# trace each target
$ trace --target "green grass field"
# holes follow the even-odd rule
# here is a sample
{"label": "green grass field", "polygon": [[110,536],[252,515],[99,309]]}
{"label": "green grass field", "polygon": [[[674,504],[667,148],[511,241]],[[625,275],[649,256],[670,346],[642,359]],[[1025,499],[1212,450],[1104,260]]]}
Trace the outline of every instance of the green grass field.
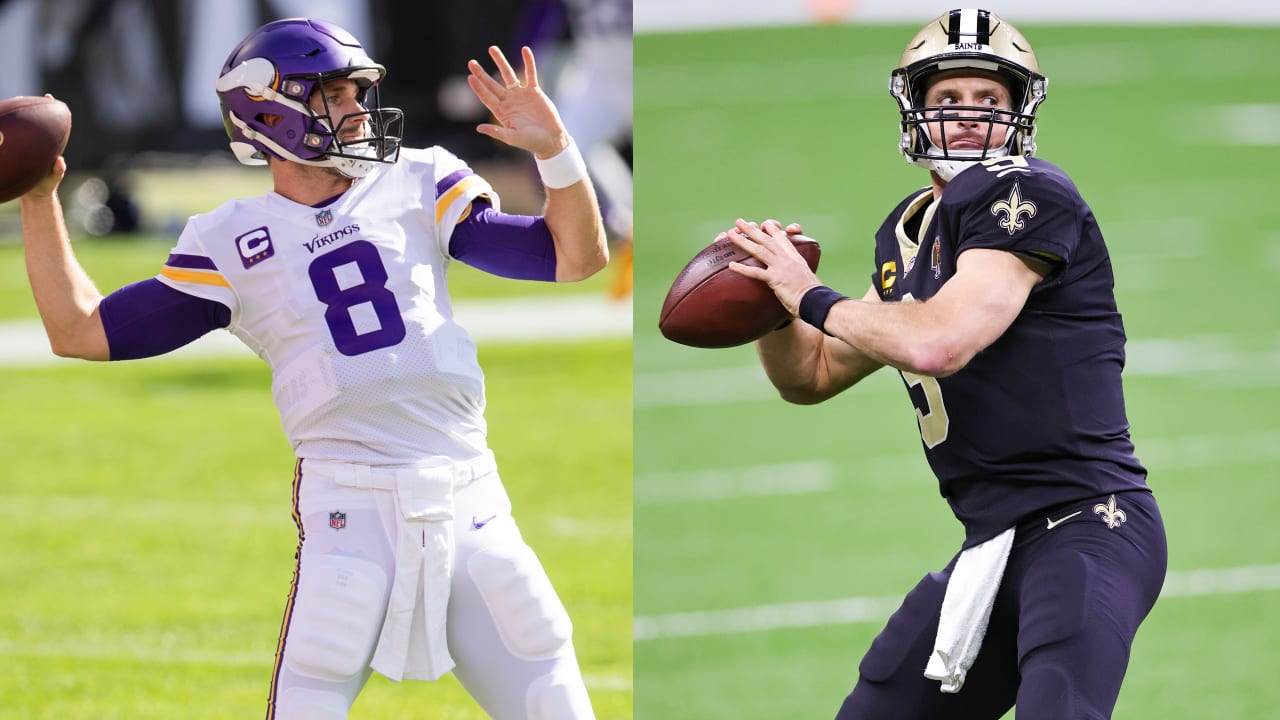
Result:
{"label": "green grass field", "polygon": [[[682,264],[736,218],[797,220],[823,244],[822,279],[849,294],[863,292],[872,270],[870,236],[886,211],[926,177],[896,154],[896,113],[884,85],[912,26],[804,28],[641,36],[636,39],[637,257],[633,412],[630,344],[622,339],[527,345],[481,344],[488,383],[491,436],[524,533],[544,561],[575,622],[578,653],[601,720],[783,720],[831,717],[856,678],[856,665],[893,604],[923,573],[946,564],[962,537],[923,460],[913,413],[896,376],[883,371],[831,403],[797,408],[775,398],[749,349],[695,350],[668,343],[655,330],[662,296]],[[1040,155],[1065,167],[1091,203],[1110,245],[1131,346],[1126,386],[1133,436],[1165,515],[1170,545],[1171,584],[1138,636],[1116,718],[1271,718],[1280,698],[1271,670],[1280,636],[1280,416],[1280,384],[1280,236],[1272,221],[1280,155],[1275,83],[1280,41],[1277,29],[1069,27],[1024,26],[1052,83],[1041,116]],[[288,512],[292,457],[270,398],[267,368],[253,359],[209,359],[0,368],[0,453],[8,469],[0,490],[11,538],[0,558],[0,719],[260,718],[297,540]],[[483,716],[454,680],[398,686],[375,676],[352,716],[476,720]],[[104,291],[156,273],[173,237],[77,242],[77,251]],[[451,279],[459,298],[578,293],[603,297],[604,277],[571,288],[509,283],[459,268]],[[0,243],[0,322],[35,319],[19,247]],[[1192,571],[1235,569],[1239,592]]]}
{"label": "green grass field", "polygon": [[[815,407],[788,406],[773,395],[749,348],[696,350],[668,343],[655,330],[663,295],[683,263],[737,217],[798,221],[823,244],[822,280],[849,295],[862,295],[872,274],[872,233],[895,203],[928,178],[896,153],[897,111],[884,86],[913,26],[801,28],[642,36],[636,38],[637,278],[635,306],[635,612],[635,717],[644,720],[769,720],[831,717],[857,677],[856,665],[898,598],[927,571],[942,568],[962,539],[923,458],[913,412],[895,375],[883,371],[837,399]],[[1273,718],[1280,694],[1272,673],[1280,632],[1280,450],[1280,387],[1272,376],[1280,362],[1280,240],[1273,222],[1280,152],[1275,68],[1280,62],[1280,34],[1275,29],[1078,27],[1025,26],[1051,84],[1040,122],[1039,155],[1067,169],[1096,213],[1112,253],[1130,344],[1126,388],[1133,437],[1165,516],[1170,542],[1170,583],[1138,636],[1115,718]],[[1187,572],[1256,566],[1241,593]],[[823,611],[850,607],[849,598],[872,599],[862,619],[820,619]]]}
{"label": "green grass field", "polygon": [[[271,400],[269,370],[254,358],[208,358],[100,364],[65,362],[39,367],[0,367],[0,455],[7,465],[0,500],[10,537],[0,558],[0,666],[0,717],[32,719],[261,718],[297,541],[290,514],[293,459]],[[575,623],[575,645],[599,718],[631,718],[631,438],[631,342],[621,338],[538,344],[480,344],[489,397],[490,440],[524,535],[542,559]],[[352,716],[476,720],[485,717],[450,675],[438,683],[395,684],[376,675],[357,702]],[[82,261],[104,290],[154,274],[170,248],[172,237],[76,242]],[[604,303],[603,280],[565,288],[498,281],[461,268],[453,278],[458,297],[520,296],[573,293]],[[19,246],[0,245],[0,321],[35,319]]]}

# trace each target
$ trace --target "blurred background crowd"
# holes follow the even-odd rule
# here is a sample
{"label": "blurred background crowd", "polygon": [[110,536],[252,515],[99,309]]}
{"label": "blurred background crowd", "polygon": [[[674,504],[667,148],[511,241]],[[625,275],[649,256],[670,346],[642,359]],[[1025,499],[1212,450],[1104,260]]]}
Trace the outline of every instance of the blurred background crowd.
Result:
{"label": "blurred background crowd", "polygon": [[[473,131],[487,114],[465,83],[467,59],[476,58],[491,67],[485,48],[497,44],[514,59],[521,44],[529,44],[538,56],[540,75],[582,145],[602,145],[596,165],[625,168],[625,178],[600,180],[617,236],[629,235],[630,188],[631,0],[440,0],[428,3],[357,0],[0,0],[0,97],[51,93],[71,106],[75,124],[66,155],[71,171],[68,182],[76,224],[91,235],[142,230],[175,231],[187,214],[208,208],[164,207],[133,187],[138,172],[233,166],[213,86],[229,51],[254,28],[275,19],[303,16],[325,18],[350,30],[388,71],[382,94],[384,104],[405,110],[405,144],[414,148],[440,144],[489,174],[508,208],[517,212],[537,212],[538,188],[528,159]],[[626,107],[585,106],[575,100],[591,82],[614,88]],[[617,62],[601,63],[598,57],[617,57]]]}

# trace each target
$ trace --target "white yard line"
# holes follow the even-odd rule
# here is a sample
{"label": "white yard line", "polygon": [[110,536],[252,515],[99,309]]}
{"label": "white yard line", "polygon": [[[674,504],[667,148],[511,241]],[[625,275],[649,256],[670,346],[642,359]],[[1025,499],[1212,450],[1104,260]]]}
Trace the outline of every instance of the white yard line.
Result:
{"label": "white yard line", "polygon": [[[665,407],[688,407],[763,401],[781,402],[778,393],[769,382],[762,368],[757,365],[726,366],[698,369],[636,372],[634,376],[634,404],[636,408]],[[881,371],[866,379],[850,392],[858,393],[875,392],[903,392],[901,379],[893,371]]]}
{"label": "white yard line", "polygon": [[1263,147],[1280,145],[1280,103],[1254,103],[1199,106],[1191,106],[1169,112],[1169,118],[1180,117],[1173,132],[1178,140],[1185,144],[1216,146],[1248,146]]}
{"label": "white yard line", "polygon": [[815,461],[775,464],[732,469],[713,469],[690,472],[642,474],[634,477],[634,501],[635,505],[650,504],[718,501],[735,498],[817,493],[826,492],[835,488],[839,469],[833,463],[819,460]]}
{"label": "white yard line", "polygon": [[1141,437],[1135,439],[1137,457],[1152,472],[1170,469],[1206,468],[1246,465],[1269,465],[1273,467],[1280,462],[1280,429],[1208,435]]}
{"label": "white yard line", "polygon": [[[852,485],[869,485],[877,488],[936,487],[937,483],[922,452],[884,455],[873,452],[855,462],[840,464],[822,460],[740,468],[711,468],[635,475],[634,500],[636,506],[646,505],[692,503],[756,497],[815,494],[838,490],[843,476]],[[1155,477],[1167,471],[1209,468],[1219,469],[1225,466],[1274,468],[1280,461],[1280,430],[1260,430],[1255,432],[1196,435],[1137,437],[1135,441],[1139,460]]]}
{"label": "white yard line", "polygon": [[902,602],[901,596],[854,597],[835,600],[767,605],[711,611],[698,611],[634,617],[633,638],[638,641],[678,637],[693,637],[769,631],[784,629],[871,622],[886,619]]}
{"label": "white yard line", "polygon": [[[1260,370],[1280,366],[1280,336],[1224,335],[1129,339],[1127,344],[1125,378],[1185,376],[1201,378],[1206,382],[1235,387],[1275,387],[1277,374]],[[682,407],[776,400],[778,396],[758,365],[738,365],[696,369],[636,371],[634,379],[635,407]],[[874,374],[850,392],[902,392],[901,382],[894,372],[887,370]]]}
{"label": "white yard line", "polygon": [[[854,597],[825,601],[777,604],[709,611],[697,611],[634,617],[634,639],[638,641],[680,637],[696,637],[740,633],[763,632],[783,629],[884,621],[901,604],[902,596],[880,596],[876,597]],[[1161,598],[1192,597],[1262,591],[1280,591],[1280,564],[1168,572]]]}
{"label": "white yard line", "polygon": [[[455,305],[455,318],[466,328],[477,343],[494,342],[512,343],[561,342],[601,338],[630,338],[632,333],[631,303],[612,301],[601,295],[577,295],[459,301]],[[38,320],[0,322],[0,366],[28,366],[77,361],[58,358],[51,353],[43,327]],[[226,331],[218,330],[160,359],[208,357],[253,357],[252,353],[236,338]]]}

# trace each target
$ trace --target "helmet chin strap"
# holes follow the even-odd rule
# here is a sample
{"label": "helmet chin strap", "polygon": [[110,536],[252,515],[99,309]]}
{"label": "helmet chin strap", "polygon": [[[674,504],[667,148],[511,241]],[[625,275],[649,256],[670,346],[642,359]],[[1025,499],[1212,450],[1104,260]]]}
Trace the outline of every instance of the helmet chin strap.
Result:
{"label": "helmet chin strap", "polygon": [[[297,163],[319,167],[332,167],[348,178],[357,179],[367,176],[374,168],[374,161],[356,158],[327,156],[319,160],[304,159],[285,149],[269,137],[254,130],[233,112],[227,114],[232,122],[249,140],[256,140],[267,146],[278,156]],[[370,147],[349,148],[348,152],[367,155],[372,158],[376,152]],[[250,164],[265,164],[265,158],[259,162],[254,159]],[[233,150],[239,155],[240,151],[233,142]],[[244,149],[251,149],[250,145]]]}
{"label": "helmet chin strap", "polygon": [[[374,162],[367,160],[358,159],[349,157],[328,157],[329,164],[345,176],[349,178],[356,179],[362,178],[368,175],[372,170],[374,166]],[[371,148],[363,148],[359,151],[367,150],[372,153]],[[358,152],[355,149],[351,152]]]}
{"label": "helmet chin strap", "polygon": [[[346,177],[356,179],[365,177],[373,170],[377,154],[373,147],[366,145],[360,145],[348,148],[341,142],[335,134],[332,139],[335,149],[347,156],[327,155],[324,160],[307,162],[310,164],[320,164],[333,167]],[[319,120],[320,124],[328,130],[330,123],[324,120]],[[350,155],[363,156],[371,159],[367,160],[359,157],[350,157]]]}
{"label": "helmet chin strap", "polygon": [[964,150],[946,151],[934,144],[931,138],[925,138],[929,145],[928,155],[924,157],[913,158],[912,163],[930,170],[937,174],[943,182],[950,182],[956,175],[974,165],[989,159],[1004,157],[1009,155],[1009,149],[1007,145],[982,151],[978,150]]}

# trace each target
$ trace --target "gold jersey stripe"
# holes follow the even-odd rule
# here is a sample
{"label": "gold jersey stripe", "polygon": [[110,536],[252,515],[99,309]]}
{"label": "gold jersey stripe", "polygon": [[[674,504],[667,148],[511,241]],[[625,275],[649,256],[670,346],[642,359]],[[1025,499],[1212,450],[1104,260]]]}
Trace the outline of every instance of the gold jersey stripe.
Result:
{"label": "gold jersey stripe", "polygon": [[460,195],[477,185],[482,185],[484,181],[481,177],[474,175],[469,175],[462,179],[447,191],[444,195],[440,197],[436,204],[436,222],[439,223],[442,219],[448,208]]}
{"label": "gold jersey stripe", "polygon": [[[910,201],[907,207],[899,218],[895,228],[895,233],[898,240],[904,271],[912,266],[912,259],[916,257],[928,234],[933,215],[937,208],[938,203],[934,201],[931,188],[925,188]],[[921,221],[916,238],[910,238],[905,229],[905,225],[927,202],[929,204]]]}
{"label": "gold jersey stripe", "polygon": [[161,269],[161,275],[174,281],[219,286],[229,288],[232,287],[221,274],[213,271],[207,271],[180,269],[166,266]]}

